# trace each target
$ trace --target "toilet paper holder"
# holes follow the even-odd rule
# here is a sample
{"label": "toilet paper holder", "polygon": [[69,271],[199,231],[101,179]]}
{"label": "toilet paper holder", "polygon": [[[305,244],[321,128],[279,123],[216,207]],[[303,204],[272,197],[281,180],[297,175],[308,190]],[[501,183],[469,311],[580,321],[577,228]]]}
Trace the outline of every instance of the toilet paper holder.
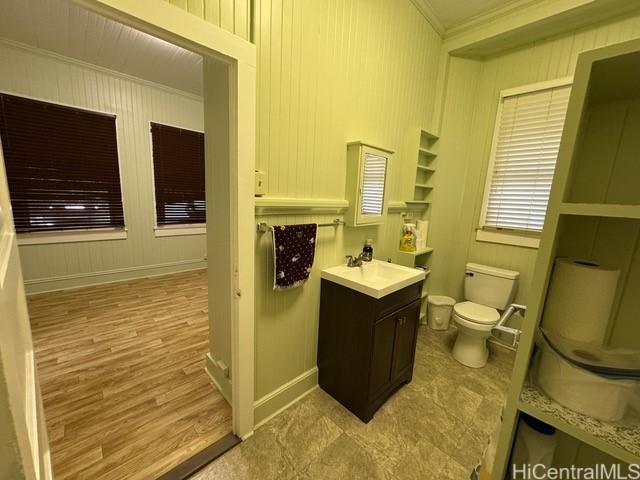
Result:
{"label": "toilet paper holder", "polygon": [[524,305],[512,303],[502,314],[497,324],[493,328],[491,334],[495,336],[499,331],[502,335],[498,339],[503,340],[505,333],[510,339],[510,347],[516,347],[522,332],[518,329],[505,326],[506,322],[516,313],[520,313],[524,317],[527,307]]}

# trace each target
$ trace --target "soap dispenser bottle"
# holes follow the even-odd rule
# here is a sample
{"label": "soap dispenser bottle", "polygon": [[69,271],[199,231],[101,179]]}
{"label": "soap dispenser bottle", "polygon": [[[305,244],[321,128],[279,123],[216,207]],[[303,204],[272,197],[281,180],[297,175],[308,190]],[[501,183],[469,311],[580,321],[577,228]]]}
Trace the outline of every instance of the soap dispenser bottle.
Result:
{"label": "soap dispenser bottle", "polygon": [[362,253],[362,258],[364,261],[371,262],[373,258],[373,252],[372,239],[367,239],[365,242]]}

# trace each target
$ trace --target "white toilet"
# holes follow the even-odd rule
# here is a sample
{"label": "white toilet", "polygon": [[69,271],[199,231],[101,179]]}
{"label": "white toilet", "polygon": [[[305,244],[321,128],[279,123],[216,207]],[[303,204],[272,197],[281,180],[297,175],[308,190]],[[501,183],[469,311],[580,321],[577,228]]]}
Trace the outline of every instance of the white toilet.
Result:
{"label": "white toilet", "polygon": [[454,358],[461,363],[472,368],[480,368],[486,365],[488,356],[487,340],[500,318],[499,310],[505,310],[512,302],[516,291],[519,272],[471,263],[467,263],[465,272],[464,293],[465,301],[455,304],[453,311],[453,318],[458,330],[456,341],[452,353]]}

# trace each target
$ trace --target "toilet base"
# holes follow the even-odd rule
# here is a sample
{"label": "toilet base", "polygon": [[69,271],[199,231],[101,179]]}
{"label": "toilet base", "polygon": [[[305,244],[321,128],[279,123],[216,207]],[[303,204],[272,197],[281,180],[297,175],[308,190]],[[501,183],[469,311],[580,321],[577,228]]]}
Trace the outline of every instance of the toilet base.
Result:
{"label": "toilet base", "polygon": [[459,362],[464,365],[473,368],[481,368],[485,366],[488,360],[489,352],[487,345],[488,333],[473,331],[469,333],[465,332],[463,327],[458,326],[458,334],[452,352],[453,357]]}

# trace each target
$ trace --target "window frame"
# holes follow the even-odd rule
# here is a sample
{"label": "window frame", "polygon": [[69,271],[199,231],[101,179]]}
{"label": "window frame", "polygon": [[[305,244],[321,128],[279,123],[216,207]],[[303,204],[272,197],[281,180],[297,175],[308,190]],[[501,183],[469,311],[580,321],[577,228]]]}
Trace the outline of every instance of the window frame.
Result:
{"label": "window frame", "polygon": [[555,79],[502,90],[500,92],[497,110],[494,125],[490,155],[487,167],[480,215],[476,232],[476,241],[504,244],[536,249],[539,248],[541,232],[530,232],[507,229],[486,228],[486,221],[489,197],[493,176],[493,171],[496,159],[496,153],[498,141],[500,121],[502,117],[503,103],[505,98],[566,86],[571,86],[573,82],[573,75]]}
{"label": "window frame", "polygon": [[[153,201],[153,214],[154,236],[157,238],[177,236],[202,235],[206,235],[206,222],[202,223],[175,225],[158,225],[156,192],[155,181],[155,174],[153,148],[153,138],[151,129],[153,123],[169,127],[200,133],[204,135],[204,130],[189,128],[182,126],[152,119],[148,123],[149,152],[152,195]],[[205,144],[205,168],[206,166],[206,142]]]}
{"label": "window frame", "polygon": [[118,170],[120,179],[120,197],[123,211],[124,227],[57,230],[42,232],[32,232],[16,233],[17,245],[34,245],[60,243],[69,243],[111,240],[126,240],[128,236],[126,204],[124,198],[122,160],[120,145],[120,116],[115,112],[89,107],[76,105],[69,103],[21,93],[0,89],[0,94],[4,94],[22,98],[85,111],[91,113],[113,116],[115,121],[115,128]]}

